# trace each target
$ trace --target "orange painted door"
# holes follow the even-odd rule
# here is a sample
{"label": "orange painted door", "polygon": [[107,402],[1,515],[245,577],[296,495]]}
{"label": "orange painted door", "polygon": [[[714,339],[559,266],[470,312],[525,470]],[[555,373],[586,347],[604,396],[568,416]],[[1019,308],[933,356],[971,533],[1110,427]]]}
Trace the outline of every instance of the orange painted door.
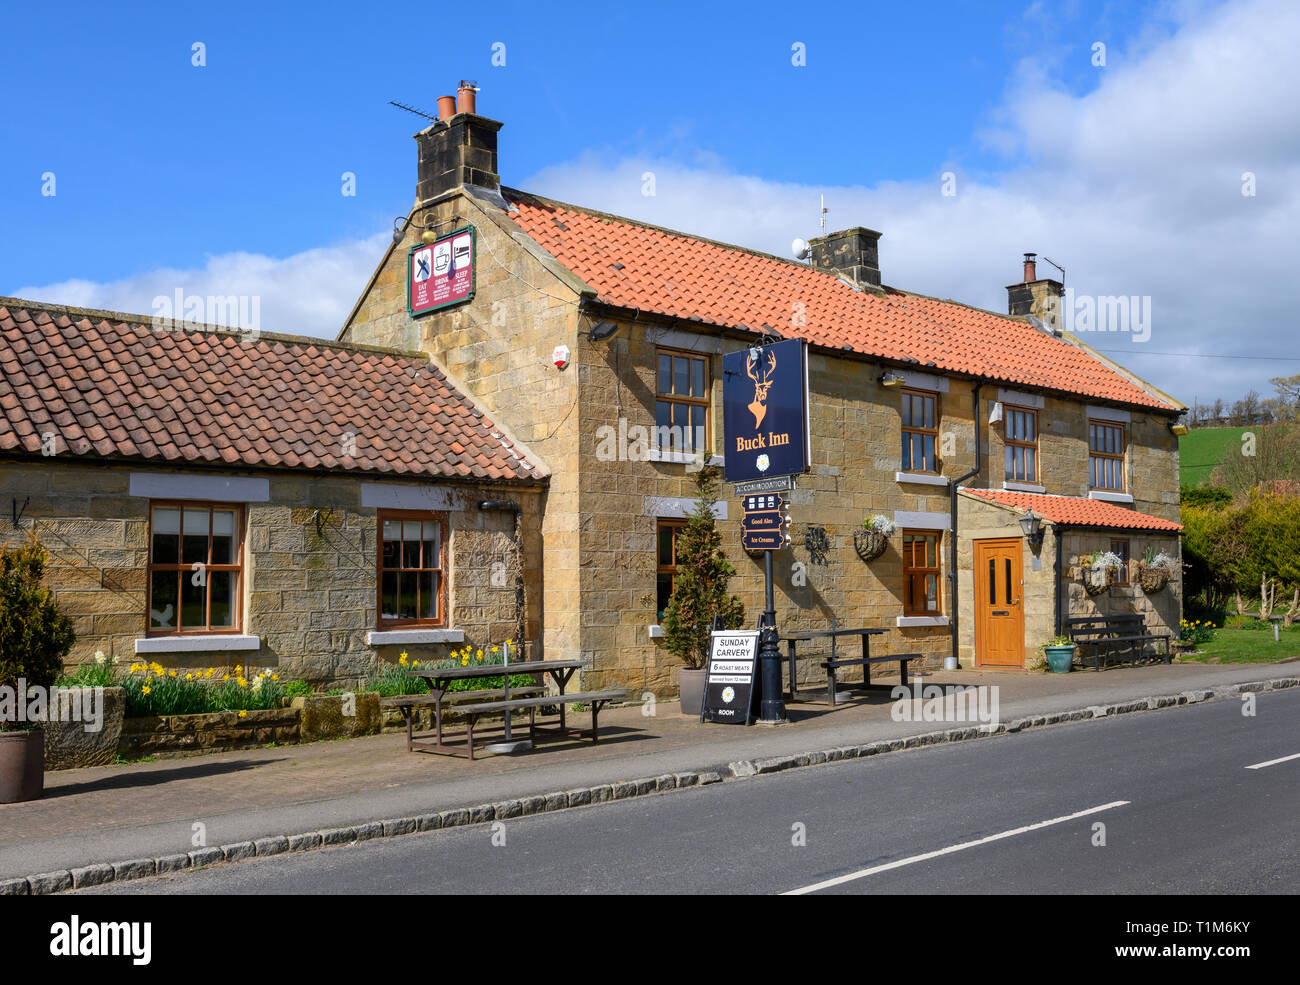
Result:
{"label": "orange painted door", "polygon": [[1024,667],[1024,619],[1021,538],[981,540],[974,541],[976,654],[976,666],[1001,667]]}

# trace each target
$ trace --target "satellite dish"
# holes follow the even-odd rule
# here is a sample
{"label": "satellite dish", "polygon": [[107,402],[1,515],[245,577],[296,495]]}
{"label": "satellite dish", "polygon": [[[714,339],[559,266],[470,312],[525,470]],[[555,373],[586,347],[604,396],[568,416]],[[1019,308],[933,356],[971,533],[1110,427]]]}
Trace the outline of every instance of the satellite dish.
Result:
{"label": "satellite dish", "polygon": [[811,253],[811,249],[808,243],[802,238],[795,238],[791,245],[792,252],[796,259],[807,259]]}

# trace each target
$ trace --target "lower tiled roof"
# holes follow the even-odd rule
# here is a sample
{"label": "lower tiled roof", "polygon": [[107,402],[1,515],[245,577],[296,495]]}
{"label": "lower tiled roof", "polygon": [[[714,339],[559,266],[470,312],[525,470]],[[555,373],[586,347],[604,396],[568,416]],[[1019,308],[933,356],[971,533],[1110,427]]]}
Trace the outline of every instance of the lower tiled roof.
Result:
{"label": "lower tiled roof", "polygon": [[1030,508],[1045,520],[1062,525],[1114,529],[1178,532],[1184,529],[1180,524],[1136,511],[1111,502],[1086,498],[961,487],[964,494],[987,500],[1025,512]]}
{"label": "lower tiled roof", "polygon": [[162,329],[117,317],[0,298],[0,452],[42,453],[43,435],[55,433],[57,456],[126,458],[145,462],[339,470],[409,476],[525,480],[541,475],[468,398],[455,390],[435,365],[416,355],[281,336],[246,336],[233,332]]}

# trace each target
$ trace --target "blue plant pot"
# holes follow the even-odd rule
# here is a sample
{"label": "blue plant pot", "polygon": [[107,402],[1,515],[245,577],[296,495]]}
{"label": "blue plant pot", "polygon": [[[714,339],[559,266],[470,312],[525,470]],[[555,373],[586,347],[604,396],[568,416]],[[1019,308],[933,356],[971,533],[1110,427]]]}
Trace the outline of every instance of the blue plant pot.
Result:
{"label": "blue plant pot", "polygon": [[1074,644],[1064,646],[1054,646],[1044,647],[1046,658],[1052,673],[1070,673],[1073,655],[1075,648]]}

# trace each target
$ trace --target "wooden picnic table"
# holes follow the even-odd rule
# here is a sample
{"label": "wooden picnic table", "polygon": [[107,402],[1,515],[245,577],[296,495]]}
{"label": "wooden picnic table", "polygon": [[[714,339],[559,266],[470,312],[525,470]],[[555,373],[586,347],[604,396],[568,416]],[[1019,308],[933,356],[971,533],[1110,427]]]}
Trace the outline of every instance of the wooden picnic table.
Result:
{"label": "wooden picnic table", "polygon": [[[408,714],[408,748],[419,746],[445,751],[451,749],[443,744],[442,705],[453,681],[499,677],[518,674],[549,674],[557,686],[559,695],[563,695],[569,681],[575,672],[583,667],[582,659],[515,661],[509,664],[477,664],[446,668],[430,667],[408,668],[406,674],[425,679],[433,700],[434,712],[435,739],[432,744],[414,742]],[[566,729],[565,704],[559,701],[561,729]]]}
{"label": "wooden picnic table", "polygon": [[[833,706],[837,699],[836,671],[838,667],[861,664],[864,672],[864,683],[853,687],[864,690],[888,689],[886,685],[872,685],[870,679],[870,662],[892,661],[893,657],[875,658],[870,657],[870,637],[888,632],[885,628],[835,628],[826,630],[813,630],[784,633],[779,636],[779,640],[787,644],[787,657],[791,701],[798,700],[796,643],[828,638],[832,641],[832,657],[823,664],[827,669],[828,683],[827,698]],[[839,637],[857,636],[861,637],[862,653],[860,658],[836,659],[836,642]],[[903,680],[906,684],[906,661],[902,660]]]}

